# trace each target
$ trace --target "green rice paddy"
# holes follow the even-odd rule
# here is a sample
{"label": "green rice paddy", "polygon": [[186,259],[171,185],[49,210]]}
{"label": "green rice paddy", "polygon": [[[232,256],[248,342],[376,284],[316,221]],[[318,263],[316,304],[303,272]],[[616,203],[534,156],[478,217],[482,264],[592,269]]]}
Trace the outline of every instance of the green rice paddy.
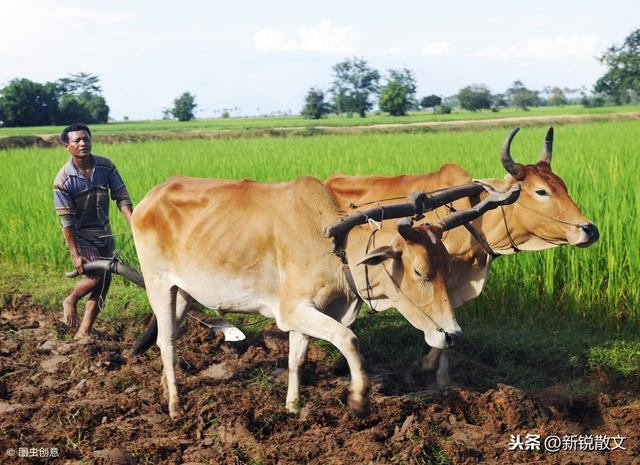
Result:
{"label": "green rice paddy", "polygon": [[[588,249],[568,247],[501,258],[493,265],[487,289],[480,298],[466,306],[473,313],[489,311],[492,315],[514,318],[561,317],[568,314],[600,325],[620,327],[640,322],[640,200],[637,176],[640,171],[640,122],[628,121],[572,125],[556,127],[553,170],[564,179],[571,195],[586,216],[599,227],[601,240]],[[94,146],[94,152],[112,158],[125,180],[135,204],[151,187],[173,175],[231,178],[249,178],[267,182],[288,180],[301,175],[312,175],[324,179],[337,172],[353,175],[423,173],[435,170],[448,161],[458,163],[476,178],[502,178],[505,173],[499,161],[499,147],[508,133],[503,129],[476,131],[335,135],[304,137],[274,137],[173,141],[153,141]],[[19,149],[0,151],[1,168],[0,173],[0,263],[62,271],[71,268],[67,250],[53,206],[52,181],[69,156],[61,147],[50,149]],[[523,129],[513,142],[512,153],[517,162],[532,163],[537,159],[544,138],[545,127]],[[128,232],[123,216],[112,210],[113,232]]]}

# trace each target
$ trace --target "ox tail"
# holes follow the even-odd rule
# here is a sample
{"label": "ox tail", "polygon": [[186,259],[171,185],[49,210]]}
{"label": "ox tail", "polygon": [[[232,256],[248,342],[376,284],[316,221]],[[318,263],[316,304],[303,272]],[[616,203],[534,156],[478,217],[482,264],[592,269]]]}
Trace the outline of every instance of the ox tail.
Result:
{"label": "ox tail", "polygon": [[157,321],[154,314],[152,317],[144,333],[136,340],[134,348],[131,351],[131,355],[137,356],[142,354],[152,346],[155,342],[157,338],[158,330],[157,325]]}

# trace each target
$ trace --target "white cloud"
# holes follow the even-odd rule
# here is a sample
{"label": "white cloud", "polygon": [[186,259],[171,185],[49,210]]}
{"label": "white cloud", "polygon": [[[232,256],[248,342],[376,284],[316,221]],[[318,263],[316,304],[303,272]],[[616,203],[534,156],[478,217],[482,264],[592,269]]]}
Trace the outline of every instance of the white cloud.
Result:
{"label": "white cloud", "polygon": [[299,28],[297,37],[291,38],[283,31],[276,29],[263,29],[254,34],[254,41],[256,49],[261,53],[278,52],[307,51],[325,53],[338,53],[343,54],[352,53],[355,49],[356,33],[352,26],[334,27],[330,20],[322,20],[319,24],[312,26]]}
{"label": "white cloud", "polygon": [[449,54],[454,50],[454,46],[451,42],[444,40],[439,40],[432,43],[425,45],[422,49],[421,54],[427,56],[441,56]]}
{"label": "white cloud", "polygon": [[286,34],[279,30],[273,29],[264,29],[257,32],[254,36],[255,47],[260,53],[273,52],[285,52],[294,51],[297,49],[297,45],[294,40],[289,40],[286,36]]}
{"label": "white cloud", "polygon": [[538,37],[529,39],[526,46],[522,47],[511,46],[507,47],[493,45],[479,52],[479,56],[483,57],[503,59],[522,58],[547,59],[548,58],[587,58],[591,59],[596,55],[598,50],[597,46],[598,38],[596,35],[572,35],[572,36]]}
{"label": "white cloud", "polygon": [[103,11],[90,8],[67,8],[57,6],[53,3],[45,4],[31,0],[16,1],[12,0],[0,0],[0,53],[23,53],[31,47],[41,49],[43,43],[49,43],[54,35],[57,42],[64,41],[68,37],[76,33],[70,30],[90,29],[98,25],[108,25],[130,20],[133,15]]}

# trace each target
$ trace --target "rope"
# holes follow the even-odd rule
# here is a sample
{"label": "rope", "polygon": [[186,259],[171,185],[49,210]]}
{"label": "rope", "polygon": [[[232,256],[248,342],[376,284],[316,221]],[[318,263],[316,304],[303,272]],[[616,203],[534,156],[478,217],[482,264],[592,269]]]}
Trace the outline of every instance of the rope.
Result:
{"label": "rope", "polygon": [[514,204],[520,207],[530,211],[537,214],[538,215],[551,220],[565,224],[577,227],[579,228],[580,226],[581,225],[577,224],[558,219],[558,218],[551,217],[544,214],[536,210],[521,204],[519,202],[515,202]]}
{"label": "rope", "polygon": [[402,289],[389,272],[384,264],[382,264],[383,268],[390,279],[398,289],[400,293],[404,295],[415,308],[422,313],[433,323],[436,328],[436,331],[441,332],[446,332],[429,314],[422,310],[422,308],[415,303]]}
{"label": "rope", "polygon": [[115,266],[115,263],[118,262],[121,255],[121,252],[128,243],[133,237],[131,232],[125,232],[121,233],[113,234],[99,236],[101,238],[112,237],[124,235],[128,235],[130,236],[119,248],[114,250],[114,253],[112,257],[99,257],[110,260],[109,266],[105,269],[103,275],[102,279],[102,283],[100,293],[98,297],[98,305],[99,311],[103,311],[105,307],[105,302],[104,295],[106,286],[107,276],[111,273]]}

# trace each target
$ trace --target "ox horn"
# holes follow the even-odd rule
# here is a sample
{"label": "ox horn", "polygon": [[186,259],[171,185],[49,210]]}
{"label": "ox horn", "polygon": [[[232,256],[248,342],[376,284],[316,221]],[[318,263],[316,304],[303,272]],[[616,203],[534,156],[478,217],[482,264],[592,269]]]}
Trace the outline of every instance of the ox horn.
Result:
{"label": "ox horn", "polygon": [[413,220],[405,218],[398,221],[397,226],[398,231],[401,236],[406,240],[414,242],[418,242],[420,238],[420,233],[413,229]]}
{"label": "ox horn", "polygon": [[506,171],[514,177],[519,178],[522,169],[520,164],[515,162],[512,158],[510,151],[510,148],[512,141],[520,128],[514,128],[504,142],[501,151],[501,160],[504,167]]}
{"label": "ox horn", "polygon": [[551,165],[552,157],[552,149],[554,133],[554,128],[550,127],[547,132],[543,149],[541,153],[539,161],[544,162]]}

